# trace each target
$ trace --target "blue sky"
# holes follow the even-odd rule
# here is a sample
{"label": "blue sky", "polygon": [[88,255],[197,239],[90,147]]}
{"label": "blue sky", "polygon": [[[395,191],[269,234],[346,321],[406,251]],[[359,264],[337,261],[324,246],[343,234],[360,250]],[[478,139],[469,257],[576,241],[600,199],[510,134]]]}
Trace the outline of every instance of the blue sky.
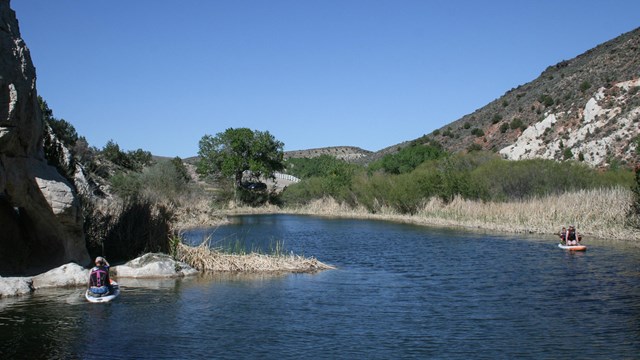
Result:
{"label": "blue sky", "polygon": [[111,138],[127,151],[142,148],[156,155],[188,157],[198,154],[198,141],[206,134],[214,135],[234,126],[270,132],[290,150],[349,145],[374,151],[424,135],[480,108],[511,89],[534,79],[548,66],[576,56],[604,42],[640,26],[640,0],[598,1],[527,0],[519,1],[306,0],[276,1],[159,0],[95,1],[57,0],[12,0],[23,38],[29,47],[36,68],[38,92],[54,111],[54,116],[68,120],[94,146],[101,148]]}

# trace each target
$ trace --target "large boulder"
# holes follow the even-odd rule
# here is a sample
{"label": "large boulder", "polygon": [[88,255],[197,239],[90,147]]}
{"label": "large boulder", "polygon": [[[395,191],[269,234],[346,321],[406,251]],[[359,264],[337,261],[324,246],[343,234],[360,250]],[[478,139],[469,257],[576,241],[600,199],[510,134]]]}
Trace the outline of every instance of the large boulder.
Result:
{"label": "large boulder", "polygon": [[49,165],[44,158],[43,143],[43,121],[37,99],[35,69],[31,60],[29,51],[20,35],[17,20],[8,0],[0,0],[0,212],[0,275],[34,273],[70,262],[86,264],[90,261],[85,243],[80,205],[74,186],[61,175],[55,167]]}
{"label": "large boulder", "polygon": [[166,278],[188,276],[199,274],[197,270],[182,262],[176,261],[169,255],[158,253],[149,253],[130,261],[123,265],[112,267],[112,274],[120,278]]}
{"label": "large boulder", "polygon": [[33,277],[32,281],[34,290],[53,287],[68,287],[87,286],[89,278],[89,270],[75,263],[70,263],[61,266],[39,275]]}

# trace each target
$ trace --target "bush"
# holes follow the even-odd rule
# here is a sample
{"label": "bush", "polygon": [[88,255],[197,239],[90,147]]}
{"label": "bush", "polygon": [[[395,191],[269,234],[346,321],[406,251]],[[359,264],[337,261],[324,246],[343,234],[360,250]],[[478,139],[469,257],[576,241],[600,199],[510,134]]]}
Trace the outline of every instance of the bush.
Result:
{"label": "bush", "polygon": [[445,153],[441,146],[438,143],[422,144],[413,143],[413,144],[402,149],[398,153],[385,155],[382,159],[377,161],[370,165],[369,170],[374,171],[381,169],[387,173],[396,174],[408,173],[414,169],[425,161],[443,157]]}
{"label": "bush", "polygon": [[519,118],[514,118],[509,125],[509,127],[513,130],[517,129],[523,126],[523,123],[521,119]]}
{"label": "bush", "polygon": [[485,135],[482,129],[478,128],[474,128],[471,132],[471,134],[475,135],[477,137],[481,137]]}
{"label": "bush", "polygon": [[482,150],[482,146],[480,144],[474,143],[467,147],[467,152],[479,151]]}
{"label": "bush", "polygon": [[540,96],[538,100],[541,103],[546,107],[552,106],[554,105],[554,101],[552,97],[546,94],[544,94]]}
{"label": "bush", "polygon": [[573,158],[574,156],[570,148],[565,148],[563,152],[563,156],[564,160],[574,159]]}

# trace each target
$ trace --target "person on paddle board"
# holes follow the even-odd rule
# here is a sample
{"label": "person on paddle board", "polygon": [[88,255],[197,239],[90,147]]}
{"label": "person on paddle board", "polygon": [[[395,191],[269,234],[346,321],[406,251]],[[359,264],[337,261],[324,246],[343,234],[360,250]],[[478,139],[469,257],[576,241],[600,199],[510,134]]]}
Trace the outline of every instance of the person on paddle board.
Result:
{"label": "person on paddle board", "polygon": [[559,235],[561,239],[561,242],[564,246],[566,243],[567,230],[565,226],[563,226],[561,232],[557,235]]}
{"label": "person on paddle board", "polygon": [[91,270],[89,278],[89,289],[91,293],[98,295],[104,295],[112,292],[112,288],[110,283],[109,270],[109,264],[104,257],[98,256],[95,260],[95,267]]}
{"label": "person on paddle board", "polygon": [[578,236],[575,228],[572,224],[567,231],[566,240],[567,245],[578,245]]}

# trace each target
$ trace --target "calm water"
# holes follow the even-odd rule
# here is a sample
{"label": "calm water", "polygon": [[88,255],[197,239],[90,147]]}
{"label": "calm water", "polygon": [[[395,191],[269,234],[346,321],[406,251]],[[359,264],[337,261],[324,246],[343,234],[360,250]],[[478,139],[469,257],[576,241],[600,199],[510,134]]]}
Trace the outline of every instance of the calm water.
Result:
{"label": "calm water", "polygon": [[[82,300],[82,289],[41,291],[29,297],[0,299],[0,358],[129,358],[277,359],[318,358],[322,359],[475,358],[500,359],[531,358],[629,359],[640,356],[640,249],[619,244],[590,241],[587,253],[570,253],[557,248],[554,238],[501,236],[426,228],[382,222],[326,219],[297,216],[278,215],[239,217],[239,223],[215,229],[213,244],[245,242],[252,248],[267,247],[280,240],[288,251],[316,257],[339,268],[317,274],[204,276],[185,280],[147,281],[122,281],[123,294],[110,304],[89,304]],[[189,240],[198,243],[212,230],[191,232]]]}

